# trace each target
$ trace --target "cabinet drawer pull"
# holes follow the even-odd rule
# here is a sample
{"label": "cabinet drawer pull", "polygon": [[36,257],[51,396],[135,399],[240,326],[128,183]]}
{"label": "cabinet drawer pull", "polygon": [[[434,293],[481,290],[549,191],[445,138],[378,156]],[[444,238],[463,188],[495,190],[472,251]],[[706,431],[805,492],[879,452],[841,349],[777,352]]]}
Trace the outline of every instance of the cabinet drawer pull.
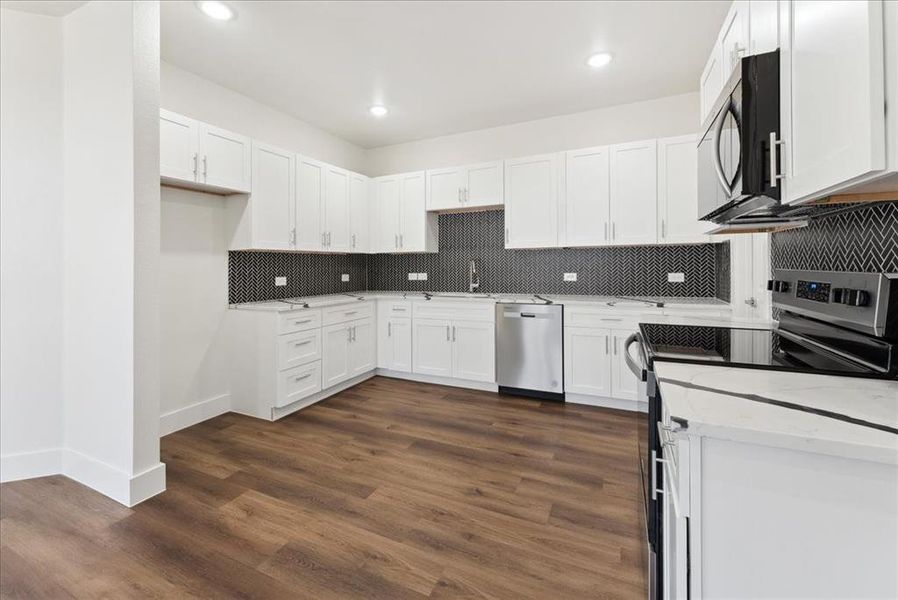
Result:
{"label": "cabinet drawer pull", "polygon": [[609,340],[608,336],[605,336],[605,352],[607,356],[609,353]]}
{"label": "cabinet drawer pull", "polygon": [[392,325],[389,321],[388,323],[388,337],[391,337],[392,333]]}
{"label": "cabinet drawer pull", "polygon": [[352,315],[357,314],[358,311],[349,311],[344,313],[346,317]]}
{"label": "cabinet drawer pull", "polygon": [[311,373],[307,373],[305,374],[300,376],[296,376],[295,379],[297,382],[310,377],[313,374]]}
{"label": "cabinet drawer pull", "polygon": [[450,326],[447,325],[446,328],[446,341],[450,341]]}
{"label": "cabinet drawer pull", "polygon": [[309,323],[313,320],[311,319],[305,319],[301,320],[297,320],[293,322],[295,326],[296,325],[299,325],[307,323]]}
{"label": "cabinet drawer pull", "polygon": [[294,346],[298,347],[301,346],[309,344],[313,340],[307,340],[303,341],[299,341],[294,343]]}

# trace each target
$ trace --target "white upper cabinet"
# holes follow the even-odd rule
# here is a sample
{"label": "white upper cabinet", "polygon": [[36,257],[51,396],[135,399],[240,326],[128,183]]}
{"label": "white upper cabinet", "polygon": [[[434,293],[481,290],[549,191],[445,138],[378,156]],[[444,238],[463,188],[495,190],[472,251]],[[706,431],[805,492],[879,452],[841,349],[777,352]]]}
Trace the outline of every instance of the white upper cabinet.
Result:
{"label": "white upper cabinet", "polygon": [[708,237],[703,234],[706,225],[698,220],[697,139],[695,135],[658,139],[658,241],[664,243],[708,242]]}
{"label": "white upper cabinet", "polygon": [[438,215],[426,213],[425,172],[419,171],[374,179],[376,202],[372,205],[375,212],[374,219],[377,225],[372,252],[436,252],[438,248]]}
{"label": "white upper cabinet", "polygon": [[370,228],[369,223],[369,199],[370,179],[357,173],[351,173],[350,184],[350,248],[353,253],[365,253],[369,251]]}
{"label": "white upper cabinet", "polygon": [[296,232],[295,249],[308,251],[324,249],[324,236],[321,225],[322,219],[322,202],[324,194],[324,184],[327,165],[319,161],[299,155],[296,160],[296,197],[295,228]]}
{"label": "white upper cabinet", "polygon": [[657,242],[657,144],[655,139],[616,145],[610,147],[611,181],[611,236],[611,243],[617,245],[653,244]]}
{"label": "white upper cabinet", "polygon": [[199,181],[209,186],[239,192],[249,192],[251,188],[251,151],[252,143],[250,138],[207,124],[201,124],[199,131],[199,153],[201,157],[201,169]]}
{"label": "white upper cabinet", "polygon": [[556,247],[558,242],[559,177],[563,155],[557,153],[505,160],[505,248],[523,248]]}
{"label": "white upper cabinet", "polygon": [[851,0],[847,1],[805,1],[783,2],[780,7],[781,57],[781,107],[784,168],[785,179],[783,183],[786,202],[800,202],[822,197],[881,175],[886,167],[885,104],[885,76],[896,77],[896,66],[892,64],[887,74],[884,63],[884,8],[881,0]]}
{"label": "white upper cabinet", "polygon": [[455,167],[451,168],[435,169],[426,171],[427,185],[427,210],[446,210],[459,209],[463,208],[462,193],[463,186],[462,177],[463,167]]}
{"label": "white upper cabinet", "polygon": [[162,109],[160,113],[160,172],[162,180],[196,181],[199,147],[199,124],[196,120]]}
{"label": "white upper cabinet", "polygon": [[295,170],[295,153],[256,142],[252,146],[253,192],[249,197],[237,196],[228,199],[228,212],[234,224],[233,236],[229,246],[231,250],[248,249],[290,250],[294,248],[294,222],[295,188],[294,182]]}
{"label": "white upper cabinet", "polygon": [[719,52],[713,51],[709,57],[700,79],[700,125],[703,125],[710,116],[711,111],[723,85],[723,72]]}
{"label": "white upper cabinet", "polygon": [[778,22],[779,0],[749,0],[749,31],[750,35],[749,54],[754,55],[774,51],[779,47],[779,35]]}
{"label": "white upper cabinet", "polygon": [[610,240],[610,149],[606,146],[566,152],[565,157],[565,188],[563,217],[564,218],[562,246],[593,246],[607,244]]}
{"label": "white upper cabinet", "polygon": [[426,172],[427,184],[427,211],[455,210],[501,206],[504,201],[503,165],[501,160],[473,165],[429,170]]}
{"label": "white upper cabinet", "polygon": [[352,248],[352,242],[350,232],[350,208],[351,176],[348,171],[327,164],[325,171],[325,178],[322,223],[322,239],[325,250],[336,252],[350,252]]}
{"label": "white upper cabinet", "polygon": [[749,0],[735,0],[731,6],[720,33],[719,42],[720,59],[723,71],[723,77],[721,84],[725,83],[730,76],[742,57],[748,55],[749,45]]}
{"label": "white upper cabinet", "polygon": [[160,174],[162,182],[166,184],[223,193],[247,193],[251,191],[251,167],[252,141],[244,136],[188,118],[173,112],[160,109]]}

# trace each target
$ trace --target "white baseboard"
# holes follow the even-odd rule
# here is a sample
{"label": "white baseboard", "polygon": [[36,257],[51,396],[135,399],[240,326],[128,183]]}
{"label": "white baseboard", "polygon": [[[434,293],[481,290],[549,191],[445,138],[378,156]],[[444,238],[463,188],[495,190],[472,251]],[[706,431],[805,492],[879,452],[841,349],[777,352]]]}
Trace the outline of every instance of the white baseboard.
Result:
{"label": "white baseboard", "polygon": [[162,462],[134,476],[108,464],[68,448],[63,455],[62,474],[107,496],[126,506],[130,507],[152,496],[165,490],[165,466]]}
{"label": "white baseboard", "polygon": [[44,450],[29,452],[4,455],[0,456],[0,482],[6,482],[60,474],[62,470],[62,460],[63,448],[52,448]]}
{"label": "white baseboard", "polygon": [[231,410],[230,394],[222,394],[170,412],[160,415],[160,436],[164,436],[228,412]]}
{"label": "white baseboard", "polygon": [[498,385],[493,382],[484,382],[428,375],[406,372],[395,371],[387,369],[377,368],[376,374],[382,376],[432,384],[494,392],[498,392]]}
{"label": "white baseboard", "polygon": [[565,397],[567,403],[580,404],[601,407],[623,410],[638,412],[648,412],[648,403],[636,400],[630,400],[571,393],[566,393]]}
{"label": "white baseboard", "polygon": [[164,463],[160,462],[138,474],[131,477],[130,482],[130,495],[128,507],[133,506],[166,490],[166,468]]}

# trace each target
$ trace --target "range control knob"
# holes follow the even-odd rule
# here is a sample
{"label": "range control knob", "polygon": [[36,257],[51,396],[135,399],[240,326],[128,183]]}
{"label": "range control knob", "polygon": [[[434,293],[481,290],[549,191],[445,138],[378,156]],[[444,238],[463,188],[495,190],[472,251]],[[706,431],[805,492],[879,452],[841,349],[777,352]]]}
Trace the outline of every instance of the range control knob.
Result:
{"label": "range control knob", "polygon": [[867,291],[847,288],[836,288],[833,293],[833,302],[840,303],[844,305],[861,307],[869,305],[870,300],[870,296]]}
{"label": "range control knob", "polygon": [[773,282],[773,291],[777,292],[784,293],[789,291],[789,282],[785,281],[777,280]]}

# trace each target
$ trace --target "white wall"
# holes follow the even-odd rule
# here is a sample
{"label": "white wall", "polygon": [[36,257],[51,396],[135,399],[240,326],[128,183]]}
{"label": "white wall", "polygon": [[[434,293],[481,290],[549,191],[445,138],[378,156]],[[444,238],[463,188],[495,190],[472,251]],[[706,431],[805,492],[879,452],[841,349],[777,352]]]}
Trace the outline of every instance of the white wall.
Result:
{"label": "white wall", "polygon": [[367,150],[365,173],[372,176],[552,152],[659,137],[675,136],[698,131],[699,101],[698,92],[507,125]]}
{"label": "white wall", "polygon": [[64,18],[64,69],[65,305],[65,450],[63,472],[128,505],[164,489],[164,468],[158,456],[158,346],[155,269],[158,258],[158,74],[159,2],[90,2]]}
{"label": "white wall", "polygon": [[[219,196],[165,187],[162,191],[162,217],[160,278],[161,300],[161,367],[162,383],[161,404],[162,434],[168,433],[229,409],[223,324],[227,309],[227,241],[225,227],[225,201]],[[365,154],[363,149],[315,127],[175,66],[163,62],[161,72],[161,107],[249,136],[259,140],[349,169],[364,172]]]}
{"label": "white wall", "polygon": [[209,123],[291,151],[310,156],[337,166],[360,172],[365,168],[365,152],[362,148],[309,124],[289,116],[268,106],[171,64],[163,62],[161,72],[161,107]]}
{"label": "white wall", "polygon": [[63,429],[63,313],[63,196],[62,23],[56,18],[0,9],[0,180],[0,457],[2,480],[59,472]]}

